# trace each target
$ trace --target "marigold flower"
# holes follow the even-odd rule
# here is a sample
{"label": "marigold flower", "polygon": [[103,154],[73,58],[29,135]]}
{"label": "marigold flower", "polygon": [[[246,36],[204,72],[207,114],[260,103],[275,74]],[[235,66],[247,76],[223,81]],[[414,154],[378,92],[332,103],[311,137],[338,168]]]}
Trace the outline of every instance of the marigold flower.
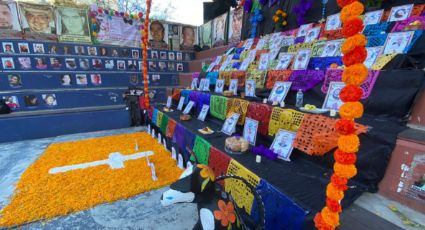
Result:
{"label": "marigold flower", "polygon": [[329,209],[332,212],[336,213],[340,213],[342,210],[342,208],[339,202],[329,198],[327,198],[326,201],[326,205]]}
{"label": "marigold flower", "polygon": [[326,196],[334,200],[338,200],[338,201],[343,199],[344,195],[343,191],[338,189],[330,183],[330,184],[327,185],[326,192]]}
{"label": "marigold flower", "polygon": [[341,117],[345,119],[356,119],[362,117],[364,109],[362,103],[358,102],[346,102],[348,103],[344,103],[340,108],[339,112]]}
{"label": "marigold flower", "polygon": [[353,177],[357,174],[357,170],[354,164],[347,165],[338,163],[336,162],[334,165],[334,170],[335,174],[341,177],[349,179]]}
{"label": "marigold flower", "polygon": [[337,133],[341,135],[347,135],[354,134],[355,130],[355,124],[353,120],[345,119],[340,119],[336,121],[335,126]]}
{"label": "marigold flower", "polygon": [[348,165],[349,164],[353,164],[355,163],[357,158],[355,153],[348,153],[344,152],[339,149],[337,149],[334,153],[334,157],[335,161],[339,163]]}
{"label": "marigold flower", "polygon": [[355,1],[359,1],[357,0],[337,0],[337,4],[342,8],[354,2]]}
{"label": "marigold flower", "polygon": [[363,89],[358,86],[354,85],[346,85],[340,92],[340,99],[344,102],[352,102],[359,101],[363,95]]}
{"label": "marigold flower", "polygon": [[321,212],[323,220],[328,224],[332,226],[336,226],[336,227],[340,225],[339,220],[339,214],[335,212],[332,212],[329,208],[325,207],[326,208],[323,208]]}
{"label": "marigold flower", "polygon": [[351,51],[347,53],[343,56],[343,62],[345,65],[346,66],[351,66],[351,65],[363,63],[366,60],[367,56],[367,51],[365,47],[361,46],[357,46]]}
{"label": "marigold flower", "polygon": [[359,86],[364,82],[367,77],[369,73],[368,70],[364,64],[357,64],[353,65],[346,67],[342,75],[342,81],[346,83],[348,85],[354,85]]}
{"label": "marigold flower", "polygon": [[339,177],[338,175],[334,174],[331,177],[331,182],[335,188],[336,187],[339,190],[344,191],[348,189],[347,182],[349,181],[345,178]]}
{"label": "marigold flower", "polygon": [[361,34],[357,34],[355,35],[350,37],[346,39],[341,48],[341,52],[344,54],[346,54],[350,52],[355,48],[358,46],[365,46],[367,43],[367,39],[365,35]]}
{"label": "marigold flower", "polygon": [[350,134],[352,135],[341,135],[338,139],[338,148],[343,151],[351,153],[358,152],[360,142],[358,136],[354,134]]}
{"label": "marigold flower", "polygon": [[357,1],[355,1],[341,9],[340,16],[341,21],[345,24],[348,19],[352,17],[356,17],[361,15],[364,11],[364,5],[361,3]]}
{"label": "marigold flower", "polygon": [[320,212],[316,214],[314,218],[315,227],[319,230],[334,230],[335,228],[335,226],[332,226],[326,223],[323,219]]}
{"label": "marigold flower", "polygon": [[347,38],[355,35],[363,31],[364,27],[363,20],[358,17],[350,17],[343,26],[342,31],[343,36]]}

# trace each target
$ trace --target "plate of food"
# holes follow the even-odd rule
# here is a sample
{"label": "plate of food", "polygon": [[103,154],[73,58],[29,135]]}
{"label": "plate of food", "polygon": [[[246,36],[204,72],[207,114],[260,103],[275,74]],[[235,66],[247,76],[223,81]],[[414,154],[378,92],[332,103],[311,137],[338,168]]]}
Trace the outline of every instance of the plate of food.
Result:
{"label": "plate of food", "polygon": [[306,104],[305,106],[300,108],[301,111],[310,113],[317,114],[325,113],[329,111],[328,109],[324,109],[318,108],[314,105]]}
{"label": "plate of food", "polygon": [[199,132],[205,135],[213,134],[214,132],[211,128],[207,127],[205,127],[201,129],[198,129],[198,133]]}

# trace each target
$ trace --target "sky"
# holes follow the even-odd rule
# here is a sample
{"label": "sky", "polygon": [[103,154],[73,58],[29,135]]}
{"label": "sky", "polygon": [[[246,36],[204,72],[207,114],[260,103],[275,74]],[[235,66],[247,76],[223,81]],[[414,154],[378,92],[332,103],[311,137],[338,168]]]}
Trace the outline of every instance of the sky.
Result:
{"label": "sky", "polygon": [[157,1],[162,7],[171,5],[175,8],[170,15],[169,21],[178,22],[178,23],[187,24],[198,26],[203,24],[203,2],[206,0],[176,0],[178,1],[172,0],[152,0],[153,4]]}

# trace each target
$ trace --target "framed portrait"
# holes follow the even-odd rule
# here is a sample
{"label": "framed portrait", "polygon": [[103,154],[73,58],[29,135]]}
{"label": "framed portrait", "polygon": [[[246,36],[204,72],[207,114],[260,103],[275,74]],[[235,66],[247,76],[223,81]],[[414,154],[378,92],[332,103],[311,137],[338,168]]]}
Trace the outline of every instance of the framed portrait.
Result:
{"label": "framed portrait", "polygon": [[20,106],[17,96],[3,96],[3,99],[8,107],[13,111],[18,110]]}
{"label": "framed portrait", "polygon": [[269,55],[268,53],[264,53],[262,54],[261,54],[258,67],[259,70],[267,70],[268,66],[269,59]]}
{"label": "framed portrait", "polygon": [[52,57],[54,58],[50,58],[50,64],[51,68],[56,69],[61,69],[63,65],[62,61],[61,59],[57,57]]}
{"label": "framed portrait", "polygon": [[233,58],[233,54],[231,54],[227,56],[225,60],[222,64],[219,69],[219,71],[223,71],[226,70],[227,67],[230,63],[231,65],[231,62]]}
{"label": "framed portrait", "polygon": [[0,31],[4,31],[8,34],[7,35],[8,38],[13,37],[11,32],[14,31],[21,31],[21,25],[20,25],[16,2],[8,1],[1,1],[0,4],[0,13],[3,17],[0,17]]}
{"label": "framed portrait", "polygon": [[333,110],[338,111],[341,106],[343,103],[340,98],[339,95],[341,90],[345,87],[345,83],[343,82],[330,82],[327,94],[323,105],[322,108],[325,109]]}
{"label": "framed portrait", "polygon": [[74,49],[75,54],[78,55],[84,55],[85,53],[85,51],[84,46],[75,46]]}
{"label": "framed portrait", "polygon": [[21,24],[22,30],[33,33],[46,34],[56,34],[56,27],[53,7],[49,5],[35,4],[19,2],[18,5],[20,14]]}
{"label": "framed portrait", "polygon": [[85,86],[89,83],[88,82],[86,74],[76,74],[76,81],[77,85],[84,86]]}
{"label": "framed portrait", "polygon": [[293,58],[294,54],[290,53],[280,53],[279,57],[279,61],[276,67],[275,68],[276,70],[280,70],[287,69]]}
{"label": "framed portrait", "polygon": [[168,69],[168,71],[173,72],[175,71],[175,66],[173,62],[169,62],[167,63]]}
{"label": "framed portrait", "polygon": [[334,40],[326,42],[325,47],[324,45],[323,51],[321,55],[321,57],[330,57],[337,56],[337,55],[339,52],[342,41],[340,40]]}
{"label": "framed portrait", "polygon": [[237,113],[233,113],[229,116],[228,116],[223,125],[221,131],[226,134],[228,135],[232,135],[235,131],[236,127],[236,125],[240,116],[241,115]]}
{"label": "framed portrait", "polygon": [[216,82],[215,88],[214,92],[217,93],[218,93],[222,94],[224,90],[224,79],[217,79]]}
{"label": "framed portrait", "polygon": [[138,59],[140,57],[139,54],[139,50],[132,50],[132,56],[133,58]]}
{"label": "framed portrait", "polygon": [[158,66],[160,71],[166,71],[167,66],[165,62],[160,61],[159,63],[158,61]]}
{"label": "framed portrait", "polygon": [[24,98],[24,102],[27,107],[33,107],[38,106],[38,99],[36,95],[25,95]]}
{"label": "framed portrait", "polygon": [[108,56],[109,53],[107,48],[105,47],[100,47],[99,50],[100,56]]}
{"label": "framed portrait", "polygon": [[56,54],[58,53],[58,49],[57,45],[53,44],[49,44],[48,47],[48,53],[51,54]]}
{"label": "framed portrait", "polygon": [[56,16],[56,23],[58,28],[57,31],[59,36],[60,34],[59,41],[83,42],[90,42],[91,40],[88,19],[87,15],[88,15],[87,9],[76,8],[66,7],[57,7]]}
{"label": "framed portrait", "polygon": [[339,29],[341,26],[340,13],[339,13],[337,14],[336,14],[328,16],[326,21],[325,28],[326,31]]}
{"label": "framed portrait", "polygon": [[[125,70],[126,69],[125,62],[124,60],[117,60],[117,69],[120,70]],[[156,64],[155,67],[156,69]]]}
{"label": "framed portrait", "polygon": [[201,110],[201,111],[198,116],[198,120],[205,121],[205,119],[208,113],[209,109],[209,105],[203,105],[202,109]]}
{"label": "framed portrait", "polygon": [[156,51],[151,51],[151,58],[154,59],[158,59],[158,52]]}
{"label": "framed portrait", "polygon": [[370,69],[376,61],[381,52],[382,48],[382,46],[378,46],[380,47],[366,47],[367,52],[367,56],[365,62],[364,60],[364,65],[368,68]]}
{"label": "framed portrait", "polygon": [[[127,66],[129,70],[135,70],[137,69],[137,65],[135,60],[128,60],[127,62]],[[162,70],[164,69],[164,71],[166,67],[165,62]],[[161,68],[161,66],[159,67]]]}
{"label": "framed portrait", "polygon": [[210,79],[204,78],[205,79],[201,79],[199,87],[200,92],[201,91],[209,91],[210,81]]}
{"label": "framed portrait", "polygon": [[247,117],[248,118],[245,118],[244,130],[243,131],[243,136],[248,142],[250,144],[254,146],[255,146],[256,141],[257,131],[259,123],[258,121]]}
{"label": "framed portrait", "polygon": [[66,54],[71,54],[72,52],[72,51],[69,46],[66,45],[62,47],[63,54],[68,55]]}
{"label": "framed portrait", "polygon": [[22,79],[20,75],[18,74],[9,74],[8,76],[8,80],[10,87],[14,88],[18,88],[22,87]]}
{"label": "framed portrait", "polygon": [[238,79],[232,79],[230,80],[229,91],[232,91],[233,93],[233,95],[237,95],[238,83]]}
{"label": "framed portrait", "polygon": [[42,94],[42,97],[44,104],[48,107],[58,106],[57,105],[56,95],[54,94]]}
{"label": "framed portrait", "polygon": [[230,25],[228,31],[228,41],[232,43],[235,43],[240,41],[241,39],[241,35],[243,16],[243,9],[241,8],[239,9],[235,9],[230,11],[230,17],[229,15],[230,21]]}
{"label": "framed portrait", "polygon": [[75,70],[77,67],[76,63],[75,58],[66,58],[65,61],[66,68],[70,70]]}
{"label": "framed portrait", "polygon": [[156,63],[157,62],[151,61],[148,62],[148,67],[150,71],[156,71],[157,66]]}
{"label": "framed portrait", "polygon": [[243,45],[243,49],[244,47],[246,51],[247,50],[251,49],[251,48],[254,43],[254,39],[253,38],[250,38],[246,39]]}
{"label": "framed portrait", "polygon": [[380,9],[382,10],[378,10],[365,13],[364,17],[363,22],[365,26],[379,23],[381,20],[384,13],[384,9]]}
{"label": "framed portrait", "polygon": [[293,45],[295,42],[295,37],[293,36],[283,36],[280,44],[281,44],[282,47],[287,46]]}
{"label": "framed portrait", "polygon": [[314,41],[319,37],[321,28],[320,26],[318,27],[316,27],[309,29],[307,33],[306,34],[304,42],[305,43],[313,42]]}
{"label": "framed portrait", "polygon": [[250,80],[246,80],[245,87],[245,96],[248,97],[256,97],[255,93],[256,87],[256,81],[252,79]]}
{"label": "framed portrait", "polygon": [[27,70],[32,69],[31,60],[29,57],[18,57],[18,61],[20,66],[20,69],[25,70]]}
{"label": "framed portrait", "polygon": [[183,63],[177,63],[176,65],[177,71],[181,72],[182,71],[184,70],[183,65]]}
{"label": "framed portrait", "polygon": [[257,43],[255,47],[256,50],[260,50],[264,48],[263,47],[267,44],[269,40],[269,36],[266,35],[266,36],[261,37],[259,41]]}
{"label": "framed portrait", "polygon": [[62,86],[69,86],[73,85],[73,81],[70,74],[62,74],[60,77],[60,81]]}
{"label": "framed portrait", "polygon": [[247,70],[250,64],[255,60],[256,50],[251,50],[248,55],[242,62],[241,66],[240,66],[239,70]]}
{"label": "framed portrait", "polygon": [[129,79],[129,83],[132,85],[137,85],[139,83],[138,76],[134,74],[133,74],[131,75],[130,75]]}
{"label": "framed portrait", "polygon": [[[84,70],[85,70],[89,69],[90,65],[89,64],[89,59],[85,58],[81,58],[83,59],[79,59],[80,68]],[[111,60],[106,60],[105,63],[105,67],[106,65],[106,61],[110,61]]]}
{"label": "framed portrait", "polygon": [[1,59],[2,61],[3,69],[7,70],[11,70],[15,69],[15,66],[14,61],[12,57],[2,57]]}
{"label": "framed portrait", "polygon": [[189,114],[191,110],[194,105],[194,101],[189,101],[189,102],[186,106],[182,113],[185,114]]}
{"label": "framed portrait", "polygon": [[224,45],[226,38],[227,37],[225,31],[226,33],[227,17],[227,12],[213,19],[213,28],[212,33],[213,47],[218,46]]}
{"label": "framed portrait", "polygon": [[275,60],[279,53],[280,49],[274,49],[270,50],[268,57],[269,57],[269,62],[273,61],[274,60]]}
{"label": "framed portrait", "polygon": [[166,60],[167,58],[167,52],[164,51],[160,51],[160,59]]}
{"label": "framed portrait", "polygon": [[101,69],[103,67],[102,62],[102,61],[103,60],[99,59],[95,58],[97,59],[92,59],[92,67],[95,69]]}
{"label": "framed portrait", "polygon": [[29,44],[27,43],[18,43],[19,52],[23,54],[28,54],[30,53]]}
{"label": "framed portrait", "polygon": [[198,84],[198,78],[193,78],[191,84],[191,90],[195,90],[199,88],[197,86]]}
{"label": "framed portrait", "polygon": [[268,98],[268,101],[273,103],[274,102],[281,103],[286,97],[289,91],[292,84],[292,82],[281,82],[279,81],[275,83],[273,88]]}
{"label": "framed portrait", "polygon": [[93,56],[97,56],[97,48],[92,46],[88,46],[90,47],[87,47],[88,55]]}
{"label": "framed portrait", "polygon": [[102,83],[102,79],[100,74],[92,74],[90,75],[91,79],[91,83],[96,86],[101,85]]}
{"label": "framed portrait", "polygon": [[184,105],[185,97],[180,97],[180,99],[178,105],[177,110],[181,110],[180,111],[182,110]]}
{"label": "framed portrait", "polygon": [[169,52],[168,55],[168,59],[171,60],[175,60],[175,56],[174,52]]}
{"label": "framed portrait", "polygon": [[138,61],[138,66],[139,66],[138,70],[143,70],[143,65],[142,61]]}
{"label": "framed portrait", "polygon": [[44,46],[42,43],[34,43],[33,45],[33,49],[34,53],[39,54],[43,54],[45,53]]}
{"label": "framed portrait", "polygon": [[410,15],[412,11],[414,4],[407,4],[405,5],[392,7],[390,14],[388,18],[388,21],[392,22],[393,21],[401,21],[407,19]]}
{"label": "framed portrait", "polygon": [[298,51],[293,62],[292,69],[295,70],[303,70],[307,69],[308,64],[311,54],[311,49],[302,49]]}
{"label": "framed portrait", "polygon": [[298,30],[297,37],[299,37],[306,36],[308,31],[313,27],[313,23],[308,23],[310,24],[305,24],[300,26]]}
{"label": "framed portrait", "polygon": [[183,54],[181,52],[177,52],[176,55],[176,60],[180,61],[183,60]]}
{"label": "framed portrait", "polygon": [[4,53],[8,54],[15,53],[15,50],[12,42],[2,42],[3,52]]}
{"label": "framed portrait", "polygon": [[386,41],[384,45],[383,54],[400,53],[405,53],[407,48],[411,41],[414,35],[414,31],[407,31],[405,32],[401,32],[389,33],[387,37]]}
{"label": "framed portrait", "polygon": [[271,146],[270,145],[270,150],[271,150],[278,155],[278,159],[279,158],[286,161],[290,161],[290,156],[293,149],[293,143],[295,139],[296,135],[296,133],[295,132],[291,132],[281,129],[279,129],[278,133],[277,133],[273,142]]}

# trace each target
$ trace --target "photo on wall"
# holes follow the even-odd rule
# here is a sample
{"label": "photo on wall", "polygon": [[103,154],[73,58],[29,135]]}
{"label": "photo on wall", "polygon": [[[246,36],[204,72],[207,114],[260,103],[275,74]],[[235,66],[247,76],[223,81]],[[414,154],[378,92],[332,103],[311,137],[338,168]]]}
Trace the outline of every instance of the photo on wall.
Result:
{"label": "photo on wall", "polygon": [[12,57],[3,57],[1,58],[2,62],[3,69],[7,70],[11,70],[15,69],[15,66],[14,61]]}
{"label": "photo on wall", "polygon": [[60,81],[62,86],[71,86],[73,84],[72,79],[70,74],[62,74],[60,77]]}
{"label": "photo on wall", "polygon": [[42,98],[44,103],[47,107],[52,107],[57,105],[56,95],[54,94],[42,94]]}
{"label": "photo on wall", "polygon": [[200,45],[202,48],[205,47],[211,47],[212,45],[212,30],[213,20],[210,21],[204,24],[200,27],[200,33],[199,31],[200,37]]}
{"label": "photo on wall", "polygon": [[37,34],[42,34],[51,35],[56,34],[55,15],[53,7],[51,5],[47,5],[35,4],[19,2],[18,5],[21,22],[21,26],[24,31]]}
{"label": "photo on wall", "polygon": [[87,9],[82,9],[67,7],[57,7],[56,16],[57,33],[59,36],[59,41],[79,42],[83,43],[87,42],[87,43],[91,42],[91,38],[90,34]]}
{"label": "photo on wall", "polygon": [[19,109],[20,106],[19,103],[17,96],[3,96],[3,99],[8,107],[13,111]]}
{"label": "photo on wall", "polygon": [[19,20],[17,7],[16,2],[10,2],[0,1],[0,38],[20,38],[22,34],[18,31],[21,31],[21,26]]}
{"label": "photo on wall", "polygon": [[22,85],[22,80],[20,75],[18,74],[9,74],[8,76],[8,80],[10,87],[15,88],[20,88]]}
{"label": "photo on wall", "polygon": [[29,44],[27,43],[18,43],[19,53],[26,54],[30,53]]}
{"label": "photo on wall", "polygon": [[20,66],[20,69],[24,70],[28,70],[32,68],[31,61],[32,60],[28,57],[18,57],[18,61]]}
{"label": "photo on wall", "polygon": [[238,9],[237,9],[230,11],[230,23],[228,37],[229,43],[235,43],[240,41],[241,40],[241,36],[243,17],[243,10],[244,9],[240,8]]}
{"label": "photo on wall", "polygon": [[88,83],[86,74],[76,74],[76,84],[82,86],[86,86]]}
{"label": "photo on wall", "polygon": [[12,42],[2,42],[3,52],[3,53],[8,54],[16,53],[15,52],[15,50]]}
{"label": "photo on wall", "polygon": [[194,46],[197,45],[197,39],[198,41],[197,34],[197,28],[187,25],[183,25],[181,31],[181,43],[178,50],[183,51],[193,52],[194,50]]}
{"label": "photo on wall", "polygon": [[148,47],[152,49],[157,49],[168,50],[169,46],[167,42],[168,34],[168,25],[167,25],[160,21],[155,20],[151,22],[149,26],[149,38]]}
{"label": "photo on wall", "polygon": [[27,107],[33,107],[38,106],[38,99],[36,95],[28,95],[24,96],[24,102]]}
{"label": "photo on wall", "polygon": [[214,19],[213,28],[212,33],[213,47],[221,46],[225,44],[226,40],[226,34],[227,16],[228,16],[227,13],[224,14]]}
{"label": "photo on wall", "polygon": [[48,53],[51,54],[57,54],[58,52],[57,45],[53,44],[49,44],[51,45],[48,45]]}

